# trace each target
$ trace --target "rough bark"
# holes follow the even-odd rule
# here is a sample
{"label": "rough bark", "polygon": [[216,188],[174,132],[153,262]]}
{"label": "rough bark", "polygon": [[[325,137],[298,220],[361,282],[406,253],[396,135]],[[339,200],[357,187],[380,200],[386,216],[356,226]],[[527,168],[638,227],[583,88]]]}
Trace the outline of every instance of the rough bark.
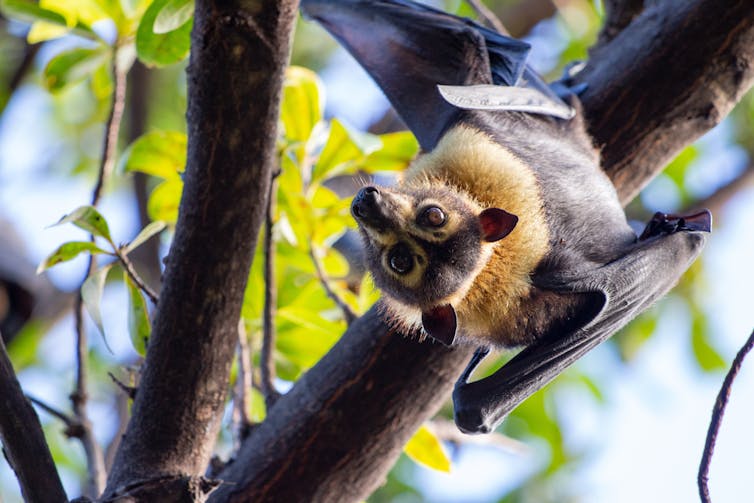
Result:
{"label": "rough bark", "polygon": [[234,462],[218,477],[225,482],[212,497],[211,501],[300,501],[317,502],[360,501],[385,481],[385,476],[406,442],[426,418],[433,416],[448,396],[457,377],[471,356],[472,348],[462,347],[451,349],[432,342],[421,343],[391,331],[381,320],[377,309],[373,309],[353,323],[339,343],[285,395],[277,401],[264,422],[253,430]]}
{"label": "rough bark", "polygon": [[[447,399],[453,378],[460,372],[471,350],[463,347],[450,351],[431,343],[420,344],[389,332],[373,311],[351,326],[342,340],[270,410],[267,419],[244,443],[236,461],[218,476],[227,481],[213,496],[215,501],[357,501],[366,497],[379,485],[400,452],[400,444]],[[715,125],[751,85],[754,54],[754,4],[748,0],[729,2],[723,13],[715,0],[665,2],[649,9],[630,23],[612,42],[597,48],[578,80],[590,86],[583,99],[592,134],[604,153],[604,164],[625,203],[660,170],[675,152]]]}
{"label": "rough bark", "polygon": [[[280,92],[297,5],[296,0],[196,1],[188,84],[189,101],[187,114],[189,142],[185,182],[179,216],[165,274],[165,280],[142,377],[133,408],[133,415],[116,457],[105,494],[111,497],[130,493],[157,480],[202,474],[208,462],[220,423],[237,335],[237,325],[248,273],[264,211],[271,173],[275,162],[275,145]],[[196,497],[196,478],[186,477],[185,492],[188,497]],[[150,500],[141,491],[140,500]]]}
{"label": "rough bark", "polygon": [[0,412],[0,438],[3,448],[3,453],[18,479],[22,494],[26,501],[58,503],[68,501],[64,491],[44,436],[40,422],[33,408],[25,396],[17,380],[3,342],[0,336]]}

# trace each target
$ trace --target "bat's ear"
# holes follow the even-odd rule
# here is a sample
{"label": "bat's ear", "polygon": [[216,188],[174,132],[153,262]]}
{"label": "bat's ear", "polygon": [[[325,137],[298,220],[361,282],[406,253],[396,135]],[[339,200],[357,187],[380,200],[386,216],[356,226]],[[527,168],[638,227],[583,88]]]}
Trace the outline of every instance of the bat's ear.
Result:
{"label": "bat's ear", "polygon": [[499,208],[489,208],[484,210],[480,213],[479,218],[483,233],[483,239],[488,242],[495,242],[507,236],[515,227],[518,221],[518,217]]}
{"label": "bat's ear", "polygon": [[445,345],[450,346],[453,342],[455,335],[457,323],[457,317],[454,309],[450,304],[446,304],[422,313],[422,322],[425,332]]}

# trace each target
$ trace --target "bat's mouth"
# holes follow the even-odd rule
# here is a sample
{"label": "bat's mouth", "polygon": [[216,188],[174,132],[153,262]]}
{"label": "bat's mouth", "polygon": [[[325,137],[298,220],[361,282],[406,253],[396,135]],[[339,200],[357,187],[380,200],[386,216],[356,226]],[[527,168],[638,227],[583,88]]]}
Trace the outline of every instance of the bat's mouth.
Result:
{"label": "bat's mouth", "polygon": [[710,211],[706,210],[690,215],[675,215],[658,212],[651,218],[638,240],[643,240],[660,235],[672,234],[678,232],[710,232],[712,219]]}

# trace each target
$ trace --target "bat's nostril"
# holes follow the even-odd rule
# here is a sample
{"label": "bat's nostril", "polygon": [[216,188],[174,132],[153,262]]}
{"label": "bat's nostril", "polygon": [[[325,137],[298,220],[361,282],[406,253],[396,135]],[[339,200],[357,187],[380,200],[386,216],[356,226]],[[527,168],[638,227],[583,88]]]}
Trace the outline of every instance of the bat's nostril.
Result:
{"label": "bat's nostril", "polygon": [[365,194],[379,194],[379,190],[375,187],[371,186],[368,186],[361,189],[364,193]]}

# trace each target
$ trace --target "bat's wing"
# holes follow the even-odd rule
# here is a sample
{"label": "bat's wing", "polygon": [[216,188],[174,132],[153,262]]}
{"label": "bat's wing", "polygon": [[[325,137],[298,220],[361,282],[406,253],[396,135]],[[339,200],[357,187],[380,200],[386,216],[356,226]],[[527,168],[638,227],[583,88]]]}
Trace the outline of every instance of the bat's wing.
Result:
{"label": "bat's wing", "polygon": [[[529,49],[528,44],[496,33],[474,22],[407,0],[302,0],[301,9],[305,15],[318,21],[346,48],[374,79],[426,151],[432,150],[443,133],[459,118],[460,108],[480,108],[494,102],[497,110],[503,109],[547,113],[549,109],[568,108],[525,64]],[[466,86],[493,85],[498,88],[495,92],[478,88],[465,89]],[[532,101],[545,104],[544,108],[520,108]],[[531,90],[528,96],[521,97],[520,88]],[[438,85],[445,86],[446,99],[439,92]],[[511,93],[504,93],[507,86],[516,89]]]}
{"label": "bat's wing", "polygon": [[461,430],[468,433],[486,433],[495,428],[511,410],[533,393],[543,387],[567,367],[591,349],[609,337],[670,289],[700,252],[710,225],[709,211],[689,217],[664,216],[654,218],[640,240],[622,257],[578,275],[556,278],[547,288],[553,291],[571,292],[578,297],[582,309],[574,316],[570,331],[547,334],[523,350],[491,376],[474,382],[467,382],[469,375],[487,352],[479,351],[456,385],[453,395],[456,423]]}

